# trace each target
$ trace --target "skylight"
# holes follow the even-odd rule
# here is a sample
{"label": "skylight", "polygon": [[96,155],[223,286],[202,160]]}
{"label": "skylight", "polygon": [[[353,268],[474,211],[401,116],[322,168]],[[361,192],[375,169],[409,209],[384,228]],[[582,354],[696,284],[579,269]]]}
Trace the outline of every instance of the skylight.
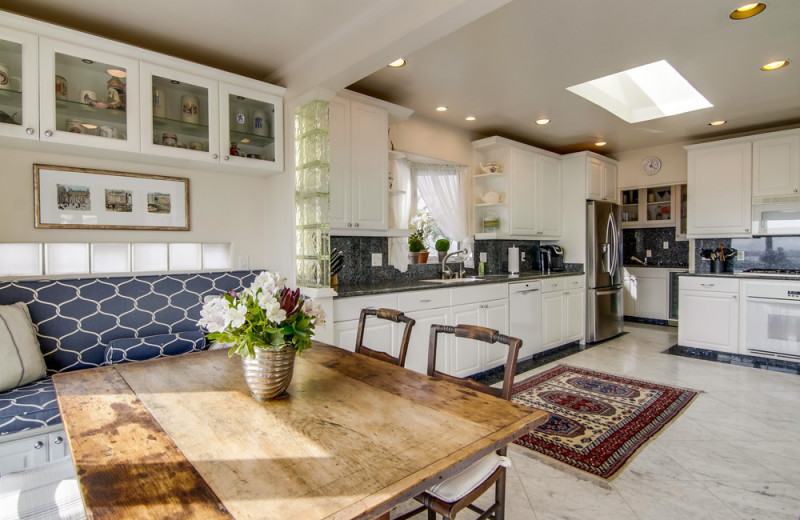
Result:
{"label": "skylight", "polygon": [[713,106],[684,78],[666,60],[662,60],[566,88],[572,92],[577,94],[609,111],[629,123],[635,123],[688,112]]}

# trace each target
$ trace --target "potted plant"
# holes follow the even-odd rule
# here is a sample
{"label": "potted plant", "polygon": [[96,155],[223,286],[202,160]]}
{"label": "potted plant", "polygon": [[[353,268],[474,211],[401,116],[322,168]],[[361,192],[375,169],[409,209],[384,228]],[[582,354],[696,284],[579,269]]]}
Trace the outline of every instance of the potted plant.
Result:
{"label": "potted plant", "polygon": [[435,244],[435,248],[438,254],[438,259],[441,263],[449,250],[450,246],[450,241],[446,238],[442,238],[437,240]]}
{"label": "potted plant", "polygon": [[[422,263],[420,258],[423,251],[427,254],[423,241],[419,237],[412,234],[409,238],[408,242],[409,244],[409,263],[414,264]],[[426,260],[427,263],[427,257]]]}
{"label": "potted plant", "polygon": [[299,289],[291,290],[285,286],[285,279],[278,274],[264,271],[257,276],[250,287],[239,293],[233,291],[209,300],[204,304],[198,324],[209,332],[206,338],[231,345],[227,355],[239,354],[242,358],[245,379],[252,394],[257,399],[263,401],[281,396],[291,381],[296,354],[310,347],[315,327],[324,324],[324,311],[311,300],[300,295]]}

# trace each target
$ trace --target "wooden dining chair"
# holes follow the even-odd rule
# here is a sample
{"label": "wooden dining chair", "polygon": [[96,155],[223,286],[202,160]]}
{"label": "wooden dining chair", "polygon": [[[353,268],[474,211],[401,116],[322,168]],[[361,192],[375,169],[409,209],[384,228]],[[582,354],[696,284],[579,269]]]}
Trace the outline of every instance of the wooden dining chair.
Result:
{"label": "wooden dining chair", "polygon": [[[404,315],[404,313],[398,310],[382,308],[378,309],[370,308],[361,309],[356,339],[355,352],[400,366],[404,366],[405,362],[412,328],[415,324],[415,320]],[[367,316],[374,316],[379,319],[388,320],[397,323],[404,323],[405,327],[400,346],[399,355],[395,357],[384,351],[375,350],[364,346],[363,341]]]}
{"label": "wooden dining chair", "polygon": [[[500,334],[497,330],[477,326],[467,325],[448,326],[447,325],[431,325],[427,374],[430,376],[447,381],[508,400],[510,400],[518,356],[522,343],[521,339]],[[427,508],[429,520],[435,520],[437,512],[447,520],[455,519],[457,513],[466,508],[480,514],[479,519],[493,518],[497,520],[503,520],[505,511],[505,488],[506,466],[510,465],[510,461],[506,458],[506,447],[504,446],[458,474],[437,484],[415,497],[422,506],[397,517],[395,520],[403,520],[414,516]],[[449,375],[436,370],[437,342],[439,334],[451,334],[457,338],[473,339],[493,345],[498,343],[507,346],[508,351],[504,371],[503,384],[501,388],[492,387],[468,378],[461,378]],[[495,489],[495,500],[485,511],[472,503],[494,485]]]}

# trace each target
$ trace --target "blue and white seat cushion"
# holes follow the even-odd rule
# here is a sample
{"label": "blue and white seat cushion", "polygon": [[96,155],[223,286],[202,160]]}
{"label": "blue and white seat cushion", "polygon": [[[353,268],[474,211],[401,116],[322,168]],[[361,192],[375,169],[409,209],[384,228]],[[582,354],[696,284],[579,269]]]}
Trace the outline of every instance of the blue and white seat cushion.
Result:
{"label": "blue and white seat cushion", "polygon": [[140,361],[167,356],[173,356],[205,349],[205,336],[201,330],[195,330],[170,334],[165,334],[135,338],[123,338],[110,341],[106,353],[106,364],[113,364],[124,363],[134,361]]}
{"label": "blue and white seat cushion", "polygon": [[14,433],[62,423],[52,380],[47,378],[0,394],[0,437]]}

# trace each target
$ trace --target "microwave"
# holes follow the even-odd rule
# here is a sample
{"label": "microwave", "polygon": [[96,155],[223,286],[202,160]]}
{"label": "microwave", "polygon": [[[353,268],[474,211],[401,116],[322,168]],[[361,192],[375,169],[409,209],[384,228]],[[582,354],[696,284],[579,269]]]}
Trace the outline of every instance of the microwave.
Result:
{"label": "microwave", "polygon": [[760,203],[754,197],[752,209],[752,235],[760,236],[800,235],[800,197],[783,197],[781,202]]}

